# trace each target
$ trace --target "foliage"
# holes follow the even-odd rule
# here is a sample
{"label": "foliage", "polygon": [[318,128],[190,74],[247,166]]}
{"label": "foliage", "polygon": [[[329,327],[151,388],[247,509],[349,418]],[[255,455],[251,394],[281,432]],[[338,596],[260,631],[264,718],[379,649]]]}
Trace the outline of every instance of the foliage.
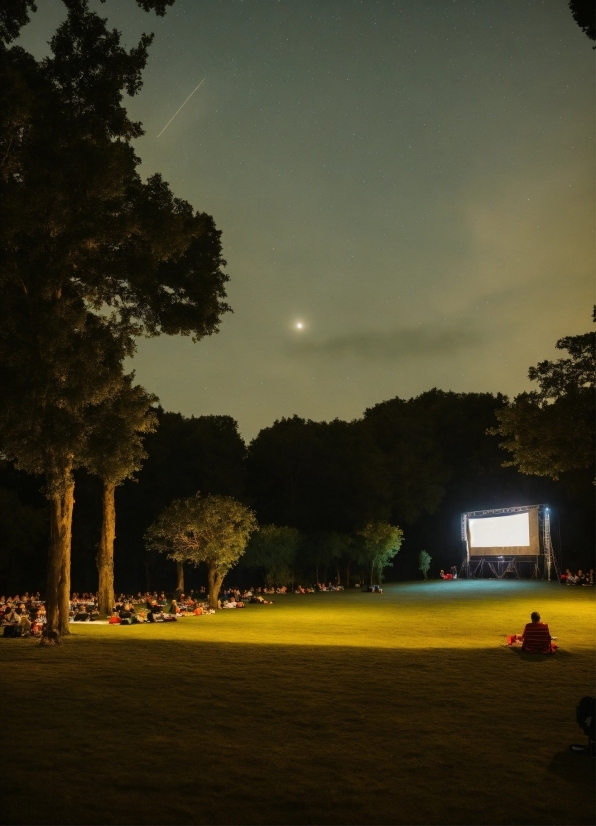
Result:
{"label": "foliage", "polygon": [[393,559],[400,549],[403,539],[403,531],[398,527],[385,522],[376,522],[368,524],[357,532],[360,539],[359,562],[370,569],[370,584],[374,584],[375,578],[378,582],[382,581],[383,569],[392,563]]}
{"label": "foliage", "polygon": [[[231,497],[211,495],[205,497],[197,496],[172,502],[160,515],[154,524],[150,526],[146,533],[147,547],[168,554],[169,558],[195,565],[206,563],[210,574],[210,581],[219,590],[224,576],[238,561],[245,551],[250,535],[258,528],[254,512]],[[214,597],[210,587],[210,597]]]}
{"label": "foliage", "polygon": [[304,532],[335,531],[350,532],[368,520],[387,518],[388,513],[387,488],[383,458],[370,435],[358,422],[315,422],[294,417],[277,421],[271,427],[263,429],[249,446],[247,460],[247,486],[261,522],[292,526]]}
{"label": "foliage", "polygon": [[595,6],[592,0],[569,0],[568,5],[574,20],[587,37],[592,40],[596,40],[596,15]]}
{"label": "foliage", "polygon": [[3,453],[19,468],[33,474],[45,474],[48,496],[62,492],[70,477],[72,469],[82,464],[86,442],[90,429],[88,414],[89,409],[106,401],[118,386],[121,362],[127,351],[126,342],[114,336],[107,321],[88,312],[77,302],[36,300],[34,293],[27,302],[32,312],[8,300],[4,306],[6,311],[0,320],[0,436]]}
{"label": "foliage", "polygon": [[428,579],[428,574],[432,558],[428,552],[424,550],[420,550],[418,557],[419,565],[419,570],[422,572],[424,579]]}
{"label": "foliage", "polygon": [[445,485],[450,475],[450,470],[437,443],[437,428],[441,418],[432,415],[428,404],[420,403],[419,399],[403,400],[398,397],[366,410],[364,423],[384,457],[392,518],[407,523],[413,523],[425,513],[432,513],[438,506],[445,493]]}
{"label": "foliage", "polygon": [[[18,46],[0,48],[0,358],[0,434],[3,453],[28,472],[45,474],[52,505],[50,562],[48,572],[48,631],[52,631],[56,612],[54,594],[59,589],[61,630],[68,633],[67,612],[70,569],[70,544],[74,485],[73,470],[98,453],[87,443],[98,421],[91,425],[93,407],[115,405],[123,380],[122,360],[134,352],[135,335],[189,334],[195,341],[217,331],[220,317],[227,310],[220,234],[210,216],[195,211],[190,204],[175,197],[159,174],[142,181],[131,141],[144,133],[140,124],[131,120],[122,104],[124,94],[138,94],[152,36],[143,34],[135,48],[124,49],[119,31],[107,29],[106,20],[89,10],[87,0],[67,0],[67,16],[50,41],[50,56],[38,62]],[[28,20],[33,3],[12,0],[0,15],[0,33],[8,43]],[[147,0],[139,5],[163,15],[168,0]]]}
{"label": "foliage", "polygon": [[301,545],[301,568],[306,580],[310,581],[314,572],[316,585],[327,580],[328,569],[338,566],[340,558],[353,550],[354,541],[351,536],[333,531],[320,531],[304,535]]}
{"label": "foliage", "polygon": [[[146,501],[148,508],[159,510],[174,499],[191,496],[197,489],[206,494],[220,494],[241,498],[244,493],[244,462],[246,449],[238,430],[237,422],[231,417],[220,415],[186,417],[181,414],[165,412],[159,407],[156,412],[158,419],[158,429],[147,437],[145,444],[149,457],[139,475],[139,485],[130,493],[135,497],[131,507],[144,507]],[[144,499],[142,505],[138,498]]]}
{"label": "foliage", "polygon": [[[0,6],[0,43],[9,43],[18,37],[21,28],[30,22],[30,12],[37,12],[37,6],[35,0],[4,0]],[[164,16],[168,6],[172,6],[176,0],[136,0],[137,5],[146,12],[154,11],[157,16]],[[81,0],[64,0],[65,5],[70,9]],[[105,4],[105,0],[99,1]]]}
{"label": "foliage", "polygon": [[90,472],[111,485],[119,485],[141,468],[143,460],[147,457],[144,447],[143,440],[146,434],[155,431],[157,424],[157,415],[152,407],[157,401],[157,397],[148,393],[139,385],[133,385],[134,373],[123,377],[120,387],[116,393],[102,403],[91,408],[88,414],[89,432],[85,447],[84,464]]}
{"label": "foliage", "polygon": [[594,379],[596,368],[595,337],[593,332],[582,335],[565,337],[557,341],[557,348],[568,351],[570,357],[553,361],[544,361],[529,369],[529,379],[539,382],[539,390],[520,394],[507,406],[495,413],[500,424],[489,432],[506,438],[500,445],[512,454],[512,459],[503,464],[517,467],[522,473],[549,477],[555,480],[568,471],[592,467],[594,460]]}
{"label": "foliage", "polygon": [[300,533],[297,529],[283,526],[269,525],[264,525],[252,534],[247,547],[246,553],[242,561],[243,566],[261,570],[264,575],[265,582],[269,586],[290,583],[293,579],[293,571],[301,538]]}

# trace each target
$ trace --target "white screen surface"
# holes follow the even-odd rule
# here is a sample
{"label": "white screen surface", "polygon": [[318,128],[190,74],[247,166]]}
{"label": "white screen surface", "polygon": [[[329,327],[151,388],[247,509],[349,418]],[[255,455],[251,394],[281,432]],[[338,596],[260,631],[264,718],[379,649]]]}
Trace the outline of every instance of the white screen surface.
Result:
{"label": "white screen surface", "polygon": [[469,519],[470,548],[497,548],[530,546],[530,539],[529,516],[528,512],[476,519]]}

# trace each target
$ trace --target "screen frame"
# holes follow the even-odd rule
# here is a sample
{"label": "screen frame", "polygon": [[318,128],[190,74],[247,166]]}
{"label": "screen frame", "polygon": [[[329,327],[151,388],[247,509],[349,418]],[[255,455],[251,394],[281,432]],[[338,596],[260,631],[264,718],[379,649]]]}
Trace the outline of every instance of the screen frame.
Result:
{"label": "screen frame", "polygon": [[[472,559],[493,558],[535,558],[543,556],[543,548],[540,512],[546,506],[534,505],[481,511],[469,512],[462,514],[462,538],[465,542],[468,561]],[[530,546],[499,546],[476,548],[471,547],[469,520],[511,515],[521,513],[528,513],[530,541]]]}

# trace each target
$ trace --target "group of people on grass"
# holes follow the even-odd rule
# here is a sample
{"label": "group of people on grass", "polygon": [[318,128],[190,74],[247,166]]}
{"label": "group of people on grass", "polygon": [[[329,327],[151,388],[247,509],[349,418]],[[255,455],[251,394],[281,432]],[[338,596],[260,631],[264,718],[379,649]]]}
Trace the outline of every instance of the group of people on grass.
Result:
{"label": "group of people on grass", "polygon": [[441,568],[439,575],[441,579],[446,580],[454,580],[458,578],[457,570],[457,566],[452,566],[448,572],[446,572]]}
{"label": "group of people on grass", "polygon": [[584,573],[582,569],[578,570],[577,574],[573,574],[568,567],[565,572],[566,573],[561,574],[560,579],[562,583],[567,585],[588,586],[595,586],[595,572],[593,568],[588,573]]}
{"label": "group of people on grass", "polygon": [[[168,601],[163,590],[158,596],[157,592],[118,597],[110,616],[109,623],[126,625],[139,623],[172,622],[184,616],[202,616],[216,613],[207,603],[196,598],[205,593],[205,588],[197,594],[181,595]],[[0,625],[3,629],[3,635],[9,637],[41,636],[46,620],[45,606],[39,592],[30,594],[26,592],[23,596],[17,595],[13,597],[0,596]],[[547,624],[542,622],[539,612],[533,612],[522,633],[507,635],[507,645],[532,654],[554,654],[557,646]],[[286,593],[287,590],[259,588],[244,590],[232,588],[221,593],[217,607],[224,609],[234,609],[243,608],[247,602],[258,604],[273,604],[263,594]],[[99,619],[97,595],[88,593],[73,593],[70,602],[70,617],[73,622],[91,622]],[[569,568],[566,573],[567,584],[594,585],[594,570],[586,577],[579,571],[573,582],[569,582]],[[294,593],[305,593],[310,592],[302,588]]]}
{"label": "group of people on grass", "polygon": [[7,637],[28,636],[40,636],[46,623],[46,612],[44,603],[39,592],[32,594],[26,592],[21,596],[17,594],[13,597],[0,596],[0,625],[3,629],[3,635]]}

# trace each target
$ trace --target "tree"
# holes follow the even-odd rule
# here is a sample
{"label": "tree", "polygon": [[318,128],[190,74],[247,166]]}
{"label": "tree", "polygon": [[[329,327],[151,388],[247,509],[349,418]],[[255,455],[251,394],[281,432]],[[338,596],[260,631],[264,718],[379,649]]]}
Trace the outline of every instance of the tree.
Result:
{"label": "tree", "polygon": [[84,463],[89,472],[99,477],[103,484],[102,528],[97,561],[99,580],[98,597],[100,613],[108,614],[114,606],[114,543],[116,532],[115,489],[127,479],[131,479],[140,468],[147,455],[144,449],[143,440],[144,435],[154,431],[157,425],[157,417],[152,407],[157,401],[157,397],[148,393],[139,385],[133,385],[134,374],[124,376],[119,391],[102,403],[92,408],[89,415],[90,433],[86,442]]}
{"label": "tree", "polygon": [[419,562],[419,569],[422,573],[425,580],[428,578],[428,574],[432,558],[425,550],[420,551],[418,556]]}
{"label": "tree", "polygon": [[169,558],[182,562],[189,562],[197,566],[202,563],[207,564],[208,574],[210,607],[217,608],[219,594],[225,575],[238,561],[245,551],[250,535],[257,529],[257,522],[253,511],[231,497],[212,495],[204,497],[198,496],[175,501],[168,506],[146,533],[147,547],[167,553]]}
{"label": "tree", "polygon": [[538,382],[539,390],[518,394],[512,403],[495,412],[500,425],[488,432],[505,437],[500,446],[512,453],[512,459],[502,464],[517,467],[522,473],[559,479],[561,474],[573,470],[593,467],[594,458],[594,379],[596,368],[595,334],[587,334],[562,338],[556,344],[557,349],[566,350],[570,357],[541,362],[535,367],[531,367],[528,374],[531,380]]}
{"label": "tree", "polygon": [[570,0],[568,5],[574,20],[587,37],[592,40],[596,40],[596,15],[595,6],[592,0]]}
{"label": "tree", "polygon": [[[191,496],[199,489],[203,494],[221,494],[243,500],[245,470],[244,466],[246,449],[238,430],[237,422],[230,416],[212,416],[186,417],[178,413],[165,412],[159,407],[156,412],[159,422],[157,430],[146,437],[144,446],[148,456],[137,476],[138,481],[125,483],[118,491],[119,525],[116,554],[121,546],[126,549],[126,555],[119,554],[117,566],[118,576],[131,583],[128,587],[137,591],[139,574],[144,568],[146,588],[151,589],[151,578],[167,576],[170,563],[160,554],[146,552],[143,537],[146,530],[164,508],[174,500]],[[177,566],[177,590],[184,587],[178,576],[183,571]]]}
{"label": "tree", "polygon": [[47,308],[35,314],[35,325],[30,324],[28,315],[8,312],[0,321],[0,440],[3,454],[21,470],[45,477],[45,493],[50,502],[50,543],[48,560],[46,609],[48,634],[67,633],[70,592],[70,556],[72,515],[74,503],[74,469],[82,464],[86,441],[89,432],[88,411],[93,404],[100,404],[113,393],[118,379],[119,367],[126,350],[124,342],[115,340],[107,322],[85,310],[75,302],[55,304],[47,301]]}
{"label": "tree", "polygon": [[337,531],[349,533],[365,522],[388,517],[388,488],[383,458],[368,431],[358,422],[316,422],[295,417],[283,419],[262,430],[249,446],[247,458],[247,493],[261,522],[290,526],[309,533]]}
{"label": "tree", "polygon": [[332,531],[319,531],[305,535],[301,544],[302,548],[301,560],[303,570],[306,566],[308,573],[309,581],[312,571],[315,575],[315,584],[319,585],[326,581],[329,568],[335,568],[339,577],[339,561],[342,556],[351,545],[349,536]]}
{"label": "tree", "polygon": [[300,532],[294,528],[272,525],[264,525],[252,534],[242,561],[243,566],[260,570],[264,577],[265,583],[269,586],[289,583],[293,578],[293,572],[297,551],[301,540]]}
{"label": "tree", "polygon": [[385,522],[377,522],[368,524],[357,532],[360,539],[360,548],[359,559],[360,563],[368,567],[370,574],[370,585],[374,584],[376,576],[378,582],[382,581],[382,570],[390,564],[400,549],[403,539],[403,532],[399,527],[391,525]]}
{"label": "tree", "polygon": [[437,442],[437,432],[440,421],[433,413],[425,393],[418,398],[407,400],[397,397],[366,410],[363,425],[369,432],[383,456],[387,475],[387,490],[390,501],[390,518],[410,525],[424,514],[435,512],[445,493],[445,486],[450,476],[451,471]]}
{"label": "tree", "polygon": [[[51,56],[38,63],[20,47],[0,47],[0,295],[0,353],[3,391],[0,397],[0,436],[5,453],[21,468],[44,475],[52,510],[48,572],[48,634],[68,633],[68,601],[70,585],[70,548],[74,486],[72,472],[84,453],[89,409],[107,400],[122,378],[122,359],[134,352],[134,335],[189,334],[195,341],[218,330],[220,316],[227,311],[220,234],[212,219],[176,197],[158,174],[142,182],[131,141],[143,133],[141,125],[130,120],[122,104],[123,94],[137,94],[152,37],[143,34],[138,45],[127,52],[120,44],[120,33],[108,30],[104,19],[89,11],[86,0],[67,0],[68,16],[50,41]],[[0,17],[0,31],[6,43],[15,37],[34,7],[31,2],[14,0]],[[140,0],[139,5],[162,15],[169,0]]]}

